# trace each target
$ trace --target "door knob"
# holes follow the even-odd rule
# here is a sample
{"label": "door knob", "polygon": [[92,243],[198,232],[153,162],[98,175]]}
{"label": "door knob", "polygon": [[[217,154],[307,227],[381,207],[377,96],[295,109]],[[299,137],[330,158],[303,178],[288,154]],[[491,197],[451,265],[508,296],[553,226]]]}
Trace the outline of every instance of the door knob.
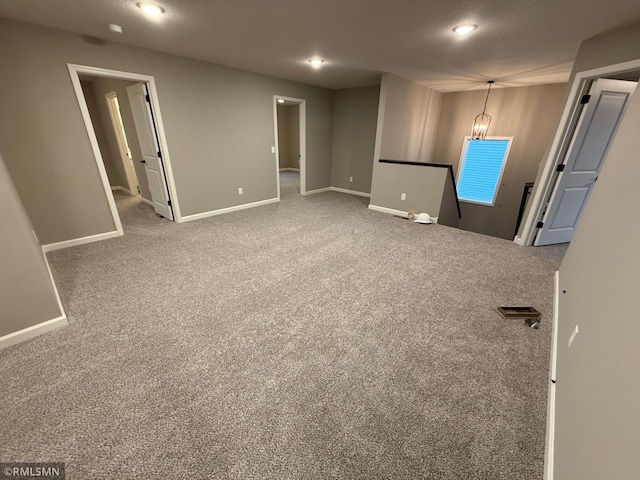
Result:
{"label": "door knob", "polygon": [[589,186],[597,182],[598,177],[596,176],[595,178],[588,182],[587,183],[585,186]]}

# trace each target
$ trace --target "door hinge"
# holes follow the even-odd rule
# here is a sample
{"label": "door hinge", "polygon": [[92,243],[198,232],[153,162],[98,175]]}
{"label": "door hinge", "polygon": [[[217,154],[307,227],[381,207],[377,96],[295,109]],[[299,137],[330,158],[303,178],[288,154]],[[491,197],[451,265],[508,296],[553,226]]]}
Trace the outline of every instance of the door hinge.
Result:
{"label": "door hinge", "polygon": [[168,206],[171,206],[172,205],[171,200],[168,200],[167,202]]}
{"label": "door hinge", "polygon": [[536,228],[540,229],[541,228],[544,226],[544,222],[541,221],[536,224]]}
{"label": "door hinge", "polygon": [[556,172],[563,172],[565,169],[565,164],[559,164],[556,169]]}
{"label": "door hinge", "polygon": [[157,154],[158,158],[162,158],[162,155],[160,151],[158,151]]}
{"label": "door hinge", "polygon": [[148,103],[150,103],[150,98],[148,94],[145,94],[145,98]]}
{"label": "door hinge", "polygon": [[143,158],[143,160],[140,160],[140,163],[146,164],[146,162]]}
{"label": "door hinge", "polygon": [[584,95],[583,95],[581,99],[580,104],[585,104],[589,103],[591,96],[592,95],[586,94]]}

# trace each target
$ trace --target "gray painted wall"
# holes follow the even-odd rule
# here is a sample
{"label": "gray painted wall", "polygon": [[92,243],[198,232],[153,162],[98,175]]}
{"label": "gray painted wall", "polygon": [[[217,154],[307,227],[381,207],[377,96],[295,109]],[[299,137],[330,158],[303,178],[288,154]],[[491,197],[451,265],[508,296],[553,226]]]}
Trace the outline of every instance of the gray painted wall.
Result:
{"label": "gray painted wall", "polygon": [[[371,204],[404,212],[427,213],[433,216],[439,216],[445,185],[448,179],[448,169],[437,167],[406,165],[401,165],[381,163],[377,167],[378,174],[386,181],[378,183],[371,197]],[[406,200],[401,200],[401,193],[406,193]]]}
{"label": "gray painted wall", "polygon": [[278,140],[280,168],[294,168],[299,169],[299,105],[288,105],[277,105],[278,129]]}
{"label": "gray painted wall", "polygon": [[[334,98],[332,177],[331,186],[361,192],[370,193],[373,168],[377,118],[380,90],[379,86],[345,89],[337,91]],[[349,181],[352,176],[353,182]]]}
{"label": "gray painted wall", "polygon": [[[637,201],[632,201],[640,174],[638,126],[640,122],[640,96],[636,93],[632,98],[581,218],[560,270],[560,287],[567,294],[560,294],[559,307],[556,398],[555,463],[554,476],[557,480],[578,478],[587,480],[636,478],[638,473],[638,451],[640,447],[638,406],[640,402],[640,326],[636,301],[640,275],[638,248],[640,241]],[[585,41],[580,48],[574,72],[640,58],[640,27],[615,32]],[[568,348],[568,339],[575,325],[579,325],[579,332],[572,346]]]}
{"label": "gray painted wall", "polygon": [[[7,166],[42,243],[47,244],[111,231],[115,229],[68,72],[67,62],[155,76],[180,208],[184,216],[277,197],[277,167],[271,149],[274,141],[273,94],[305,99],[307,107],[307,189],[311,190],[330,186],[333,106],[333,91],[120,44],[88,42],[79,35],[29,24],[1,19],[0,24],[0,57],[3,67],[3,87],[0,91],[0,145],[7,159]],[[239,197],[237,187],[243,187],[244,195]]]}
{"label": "gray painted wall", "polygon": [[[567,87],[565,83],[525,87],[492,89],[487,106],[487,111],[492,117],[488,136],[503,136],[514,137],[494,207],[461,202],[462,218],[459,223],[459,228],[493,236],[512,240],[525,182],[534,182],[540,162],[544,160],[544,156],[555,132],[564,104]],[[481,112],[486,96],[486,90],[477,90],[444,94],[441,107],[433,160],[437,163],[452,163],[456,179],[465,136],[469,136],[474,117]]]}
{"label": "gray painted wall", "polygon": [[33,236],[32,227],[17,193],[12,183],[2,157],[0,157],[0,220],[0,237],[2,244],[0,251],[0,330],[0,337],[32,326],[62,316],[41,247]]}
{"label": "gray painted wall", "polygon": [[[439,168],[424,170],[433,172],[416,177],[417,167],[379,163],[378,159],[400,160],[414,162],[431,162],[442,94],[433,90],[385,72],[381,83],[371,193],[371,204],[402,211],[423,211],[433,215],[437,215],[434,211],[439,209],[442,193],[442,185],[437,194],[433,193],[434,203],[424,200],[436,184],[443,185],[439,179],[445,170]],[[421,183],[418,179],[425,177],[434,180],[434,184]],[[401,193],[406,193],[407,201],[400,201]],[[415,199],[423,199],[418,203],[413,203]]]}

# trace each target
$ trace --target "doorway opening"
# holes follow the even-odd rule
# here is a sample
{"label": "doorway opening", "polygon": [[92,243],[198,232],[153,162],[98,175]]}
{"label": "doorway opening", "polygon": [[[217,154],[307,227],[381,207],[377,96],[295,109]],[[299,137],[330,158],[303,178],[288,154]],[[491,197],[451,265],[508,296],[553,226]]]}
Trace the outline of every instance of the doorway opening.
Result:
{"label": "doorway opening", "polygon": [[[128,139],[117,94],[114,90],[105,94],[105,98],[113,131],[115,137],[122,166],[125,173],[127,188],[129,195],[141,194],[138,177],[136,172]],[[97,128],[93,115],[90,107],[90,113],[95,130]],[[85,85],[83,83],[83,90],[86,99],[88,93],[85,89]],[[91,107],[88,101],[88,106]],[[103,152],[103,158],[105,157]],[[112,186],[113,191],[113,181]]]}
{"label": "doorway opening", "polygon": [[303,99],[274,95],[273,103],[274,107],[274,131],[275,143],[274,152],[276,156],[276,170],[278,199],[281,199],[281,171],[288,183],[298,174],[299,193],[305,196],[306,192],[306,101]]}
{"label": "doorway opening", "polygon": [[[521,231],[514,239],[515,243],[525,246],[548,244],[543,240],[539,241],[541,231],[551,215],[558,215],[560,222],[572,226],[577,225],[582,207],[587,203],[589,190],[597,178],[599,167],[592,174],[593,178],[587,179],[588,184],[577,187],[570,186],[569,194],[565,196],[569,206],[580,206],[576,215],[571,215],[577,211],[561,210],[564,206],[561,202],[563,195],[561,190],[562,184],[565,168],[569,168],[569,161],[580,134],[579,128],[589,114],[587,110],[589,101],[585,102],[597,81],[609,79],[636,82],[640,79],[640,59],[577,73],[571,86],[571,90],[549,153],[539,179],[533,189]],[[608,143],[615,137],[616,122],[611,133]],[[606,148],[601,159],[606,160]],[[549,243],[562,243],[554,241]],[[625,105],[629,103],[627,98]]]}
{"label": "doorway opening", "polygon": [[150,76],[91,67],[68,64],[69,71],[107,199],[118,235],[123,235],[122,224],[114,194],[121,200],[125,196],[139,196],[139,201],[150,205],[158,215],[172,221],[180,221],[181,217],[177,197],[154,79]]}

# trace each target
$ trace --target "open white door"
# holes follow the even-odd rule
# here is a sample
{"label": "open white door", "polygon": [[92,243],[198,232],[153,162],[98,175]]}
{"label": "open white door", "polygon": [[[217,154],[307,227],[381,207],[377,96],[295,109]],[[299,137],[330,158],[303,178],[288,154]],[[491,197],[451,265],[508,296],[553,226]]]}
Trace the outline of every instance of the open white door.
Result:
{"label": "open white door", "polygon": [[589,92],[588,104],[584,109],[575,131],[563,165],[559,167],[559,174],[534,245],[545,245],[570,242],[573,236],[583,208],[596,181],[612,140],[614,136],[630,97],[636,88],[637,82],[603,79],[598,79],[593,84]]}
{"label": "open white door", "polygon": [[145,84],[140,83],[127,87],[128,95],[139,142],[148,183],[155,211],[160,215],[171,220],[174,219],[160,150],[158,146],[155,127]]}

